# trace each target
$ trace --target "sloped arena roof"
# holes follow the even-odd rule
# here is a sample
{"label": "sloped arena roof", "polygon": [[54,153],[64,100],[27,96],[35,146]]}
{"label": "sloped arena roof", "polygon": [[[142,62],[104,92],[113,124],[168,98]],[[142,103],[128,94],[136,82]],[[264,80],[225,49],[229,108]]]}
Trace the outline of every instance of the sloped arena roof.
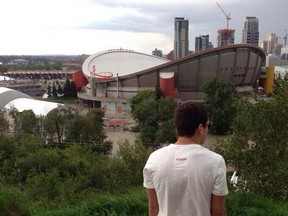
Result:
{"label": "sloped arena roof", "polygon": [[41,116],[39,115],[44,115],[44,116],[53,109],[56,108],[61,105],[60,103],[56,103],[43,101],[34,99],[30,96],[21,92],[11,89],[3,87],[0,87],[0,109],[5,109],[9,110],[10,109],[15,108],[20,112],[24,111],[25,110],[32,110],[35,114],[36,115]]}
{"label": "sloped arena roof", "polygon": [[95,77],[108,76],[115,77],[119,76],[119,77],[132,74],[137,72],[157,66],[171,61],[168,59],[142,53],[131,50],[121,49],[112,49],[114,50],[103,51],[90,56],[85,60],[82,66],[82,70],[86,78]]}

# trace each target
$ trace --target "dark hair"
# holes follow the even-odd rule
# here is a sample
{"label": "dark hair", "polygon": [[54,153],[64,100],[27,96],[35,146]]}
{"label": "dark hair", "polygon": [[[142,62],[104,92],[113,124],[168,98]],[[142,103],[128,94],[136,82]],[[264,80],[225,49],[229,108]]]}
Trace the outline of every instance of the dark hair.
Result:
{"label": "dark hair", "polygon": [[206,123],[208,120],[208,113],[207,108],[203,103],[190,101],[186,101],[182,103],[181,103],[176,110],[175,115],[175,123],[177,130],[179,136],[190,136],[194,135],[195,132],[197,127],[201,124],[203,124],[205,128],[206,127]]}

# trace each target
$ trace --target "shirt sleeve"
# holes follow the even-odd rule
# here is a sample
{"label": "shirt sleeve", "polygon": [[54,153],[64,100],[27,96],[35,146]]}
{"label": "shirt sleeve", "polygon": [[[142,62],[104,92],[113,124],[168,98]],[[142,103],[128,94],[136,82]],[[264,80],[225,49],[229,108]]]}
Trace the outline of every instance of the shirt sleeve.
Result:
{"label": "shirt sleeve", "polygon": [[156,188],[154,186],[151,169],[152,167],[152,163],[150,159],[151,158],[149,158],[143,170],[143,177],[144,179],[143,186],[148,189],[152,189]]}
{"label": "shirt sleeve", "polygon": [[228,193],[228,191],[226,177],[226,165],[224,160],[221,156],[214,180],[213,188],[211,193],[217,196],[226,196]]}

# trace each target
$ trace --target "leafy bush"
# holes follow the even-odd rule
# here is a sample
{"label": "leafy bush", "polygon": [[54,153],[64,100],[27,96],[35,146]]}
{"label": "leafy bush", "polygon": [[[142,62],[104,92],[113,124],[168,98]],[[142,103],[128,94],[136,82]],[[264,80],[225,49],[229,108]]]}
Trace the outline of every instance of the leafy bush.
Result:
{"label": "leafy bush", "polygon": [[257,216],[262,216],[266,215],[273,216],[288,216],[288,204],[282,203],[275,203],[268,199],[252,193],[242,192],[236,192],[229,194],[225,202],[227,214],[229,216],[238,216],[242,215]]}
{"label": "leafy bush", "polygon": [[147,147],[151,147],[156,148],[163,144],[171,143],[176,141],[176,132],[173,119],[174,112],[176,108],[176,102],[172,98],[168,97],[163,97],[159,88],[156,88],[156,91],[147,90],[141,91],[135,96],[131,100],[132,114],[138,125],[137,129],[140,131],[139,137],[140,141]]}
{"label": "leafy bush", "polygon": [[119,148],[115,156],[111,160],[109,171],[110,171],[107,176],[107,182],[108,190],[112,192],[119,192],[117,191],[125,192],[131,187],[142,186],[143,182],[143,168],[152,150],[151,148],[146,148],[139,142],[133,145],[129,144],[128,140],[124,140],[126,141],[119,142]]}
{"label": "leafy bush", "polygon": [[29,215],[28,201],[26,201],[26,197],[18,190],[13,188],[1,185],[0,186],[0,216],[24,216]]}
{"label": "leafy bush", "polygon": [[61,208],[57,210],[37,209],[33,209],[33,214],[30,215],[39,216],[99,216],[107,216],[105,215],[114,216],[131,216],[129,215],[138,216],[147,216],[148,214],[147,202],[145,190],[142,188],[135,188],[125,194],[121,195],[116,195],[103,194],[92,200],[87,200],[72,206],[68,206]]}
{"label": "leafy bush", "polygon": [[288,83],[282,80],[278,85],[278,94],[269,100],[263,100],[256,97],[254,103],[249,102],[245,99],[239,100],[238,106],[237,117],[235,118],[234,131],[230,139],[222,143],[218,149],[224,156],[227,161],[228,165],[235,168],[239,175],[239,188],[248,191],[277,200],[288,200],[288,187],[287,183],[288,175],[287,169],[288,165],[288,120]]}
{"label": "leafy bush", "polygon": [[239,96],[235,87],[231,82],[226,82],[222,80],[216,76],[206,82],[203,87],[204,92],[206,93],[205,102],[207,104],[209,111],[209,117],[213,124],[210,128],[210,132],[217,134],[224,134],[230,131],[232,126],[233,120],[236,114],[236,108],[234,102]]}

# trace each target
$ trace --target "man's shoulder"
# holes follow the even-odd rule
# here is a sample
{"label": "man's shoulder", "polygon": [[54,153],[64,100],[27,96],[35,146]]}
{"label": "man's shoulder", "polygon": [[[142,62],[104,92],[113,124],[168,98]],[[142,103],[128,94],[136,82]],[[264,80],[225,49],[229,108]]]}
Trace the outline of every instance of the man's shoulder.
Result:
{"label": "man's shoulder", "polygon": [[216,160],[222,160],[223,159],[222,155],[221,155],[218,153],[211,150],[207,148],[203,147],[203,151],[206,152],[203,154],[205,154],[210,158],[212,158]]}
{"label": "man's shoulder", "polygon": [[170,150],[171,145],[170,144],[168,145],[163,146],[158,149],[157,149],[150,154],[150,158],[156,157],[160,157],[159,156],[167,154]]}
{"label": "man's shoulder", "polygon": [[152,156],[154,154],[158,154],[163,152],[168,151],[168,148],[169,150],[171,145],[169,144],[170,145],[166,145],[161,147],[157,149],[153,152],[152,151]]}

